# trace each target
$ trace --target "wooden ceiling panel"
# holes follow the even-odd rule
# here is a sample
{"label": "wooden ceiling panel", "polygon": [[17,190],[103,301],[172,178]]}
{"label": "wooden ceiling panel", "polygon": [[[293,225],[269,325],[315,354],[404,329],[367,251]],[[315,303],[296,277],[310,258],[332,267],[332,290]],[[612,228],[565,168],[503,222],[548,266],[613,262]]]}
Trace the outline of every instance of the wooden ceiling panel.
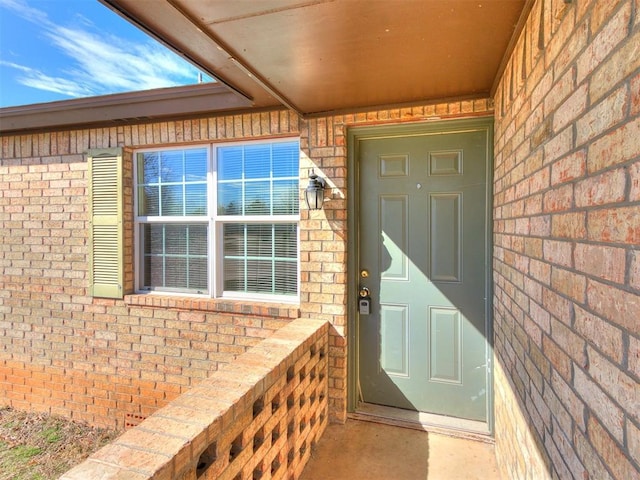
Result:
{"label": "wooden ceiling panel", "polygon": [[237,1],[231,0],[101,0],[106,4],[145,29],[224,82],[249,97],[257,107],[274,105],[280,102],[302,114],[314,114],[460,97],[488,95],[528,0],[284,0]]}

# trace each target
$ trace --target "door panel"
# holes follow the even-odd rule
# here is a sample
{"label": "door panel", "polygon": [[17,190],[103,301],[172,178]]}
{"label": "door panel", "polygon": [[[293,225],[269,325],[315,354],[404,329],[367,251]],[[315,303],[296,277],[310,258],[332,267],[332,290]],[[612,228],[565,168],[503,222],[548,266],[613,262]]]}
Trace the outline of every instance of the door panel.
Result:
{"label": "door panel", "polygon": [[431,133],[359,139],[359,268],[369,270],[369,277],[360,279],[360,286],[370,289],[372,301],[370,315],[358,315],[359,382],[362,399],[366,402],[483,421],[487,420],[487,365],[488,345],[486,339],[486,213],[488,134],[486,128],[460,132]]}
{"label": "door panel", "polygon": [[387,267],[381,273],[382,278],[390,280],[408,280],[408,258],[406,254],[408,245],[408,197],[405,195],[380,195],[380,219],[382,228],[381,233],[382,243],[379,244],[379,255],[383,267]]}
{"label": "door panel", "polygon": [[462,262],[460,246],[461,242],[460,235],[462,231],[461,224],[461,215],[462,193],[438,193],[429,195],[430,233],[429,251],[430,279],[434,281],[461,281],[460,275]]}
{"label": "door panel", "polygon": [[429,311],[429,327],[430,373],[429,380],[436,381],[461,384],[462,380],[461,370],[462,364],[462,344],[460,312],[453,308],[431,307]]}
{"label": "door panel", "polygon": [[382,305],[380,312],[380,321],[381,341],[380,364],[382,370],[391,374],[408,376],[409,352],[408,305]]}

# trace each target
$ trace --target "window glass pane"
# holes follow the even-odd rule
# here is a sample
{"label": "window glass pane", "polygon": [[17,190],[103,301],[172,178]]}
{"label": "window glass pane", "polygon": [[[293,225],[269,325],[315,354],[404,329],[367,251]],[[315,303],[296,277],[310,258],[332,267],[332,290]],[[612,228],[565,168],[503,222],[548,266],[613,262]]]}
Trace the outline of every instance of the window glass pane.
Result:
{"label": "window glass pane", "polygon": [[138,188],[138,205],[139,215],[144,216],[155,216],[159,215],[159,186],[144,186]]}
{"label": "window glass pane", "polygon": [[274,227],[275,257],[280,258],[284,258],[297,259],[297,228],[295,224],[283,224],[285,225],[276,224]]}
{"label": "window glass pane", "polygon": [[257,181],[259,182],[247,182],[245,185],[245,208],[244,215],[270,215],[270,182]]}
{"label": "window glass pane", "polygon": [[[248,145],[243,147],[218,147],[218,215],[296,215],[299,211],[298,173],[299,155],[299,142]],[[239,196],[240,190],[243,190],[244,196]],[[229,191],[235,188],[239,190],[233,192]],[[237,200],[243,202],[238,206]]]}
{"label": "window glass pane", "polygon": [[226,147],[218,149],[218,165],[217,167],[219,180],[234,180],[242,178],[242,174],[243,164],[242,160],[243,156],[243,146],[238,146],[236,147]]}
{"label": "window glass pane", "polygon": [[251,260],[247,260],[247,279],[245,291],[250,292],[272,294],[273,290],[272,261]]}
{"label": "window glass pane", "polygon": [[241,224],[226,224],[224,227],[224,254],[228,257],[240,257],[244,256],[245,248],[245,225]]}
{"label": "window glass pane", "polygon": [[224,290],[229,291],[292,295],[297,294],[297,223],[287,224],[225,224],[223,229],[224,239]]}
{"label": "window glass pane", "polygon": [[298,180],[282,180],[273,182],[273,215],[293,215],[298,213],[299,209],[299,203]]}
{"label": "window glass pane", "polygon": [[167,256],[165,259],[165,286],[169,288],[182,289],[187,288],[187,259],[184,257],[179,257]]}
{"label": "window glass pane", "polygon": [[147,184],[154,183],[158,183],[159,179],[160,164],[159,153],[156,152],[138,153],[138,167],[139,183]]}
{"label": "window glass pane", "polygon": [[271,166],[271,146],[268,144],[259,144],[255,145],[250,145],[245,147],[244,172],[245,179],[257,179],[270,178]]}
{"label": "window glass pane", "polygon": [[187,226],[188,244],[188,253],[192,256],[197,256],[206,257],[208,253],[208,226],[205,224],[195,224]]}
{"label": "window glass pane", "polygon": [[173,151],[165,151],[161,152],[161,167],[160,174],[162,183],[181,182],[184,180],[183,171],[183,151],[179,150],[175,150]]}
{"label": "window glass pane", "polygon": [[257,256],[262,257],[271,257],[273,252],[273,225],[247,225],[246,230],[246,255],[249,257],[253,257]]}
{"label": "window glass pane", "polygon": [[161,216],[183,216],[183,189],[182,185],[163,185],[161,188]]}
{"label": "window glass pane", "polygon": [[143,216],[207,216],[207,184],[208,152],[207,148],[197,148],[182,150],[172,150],[157,152],[149,152],[138,154],[138,215]]}
{"label": "window glass pane", "polygon": [[149,224],[143,225],[142,232],[143,239],[144,273],[143,288],[171,291],[177,291],[205,293],[208,288],[208,258],[207,253],[208,237],[207,233],[208,229],[207,224],[182,224],[171,223],[167,224]]}
{"label": "window glass pane", "polygon": [[179,224],[168,224],[164,226],[164,231],[165,253],[168,255],[187,255],[187,238],[186,233],[187,227]]}
{"label": "window glass pane", "polygon": [[144,260],[145,266],[145,275],[143,287],[148,288],[155,286],[160,286],[164,285],[164,264],[162,256],[145,256]]}
{"label": "window glass pane", "polygon": [[206,293],[208,281],[207,257],[203,258],[189,258],[188,261],[189,267],[187,271],[188,275],[189,275],[188,284],[190,288],[200,290]]}
{"label": "window glass pane", "polygon": [[163,225],[151,224],[149,225],[145,225],[145,231],[144,235],[145,243],[145,253],[154,254],[162,254],[164,250],[164,240],[163,233],[164,229]]}
{"label": "window glass pane", "polygon": [[286,143],[274,143],[272,147],[272,152],[273,158],[272,163],[273,177],[299,177],[299,149],[298,142],[288,142]]}
{"label": "window glass pane", "polygon": [[206,184],[186,184],[185,187],[186,193],[185,210],[185,214],[189,216],[202,216],[207,215],[207,188]]}
{"label": "window glass pane", "polygon": [[239,183],[224,183],[218,185],[218,189],[217,193],[218,197],[218,214],[223,215],[242,215],[242,185]]}
{"label": "window glass pane", "polygon": [[245,272],[245,267],[244,260],[230,259],[225,258],[224,263],[224,268],[223,272],[224,278],[224,290],[242,292],[246,291],[245,286],[245,280],[244,276]]}
{"label": "window glass pane", "polygon": [[297,276],[297,263],[293,261],[276,261],[274,264],[274,269],[275,273],[274,278],[274,293],[277,294],[291,295],[297,293],[297,285],[298,281]]}
{"label": "window glass pane", "polygon": [[207,177],[207,149],[204,148],[200,149],[185,150],[185,181],[189,182],[206,181]]}

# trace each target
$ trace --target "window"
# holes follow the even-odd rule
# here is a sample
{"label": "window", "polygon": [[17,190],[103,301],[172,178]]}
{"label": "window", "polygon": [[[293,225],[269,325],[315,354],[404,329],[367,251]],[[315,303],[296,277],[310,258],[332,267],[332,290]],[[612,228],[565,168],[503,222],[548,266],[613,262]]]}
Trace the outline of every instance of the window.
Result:
{"label": "window", "polygon": [[201,294],[217,297],[275,300],[298,299],[299,143],[290,141],[260,142],[138,152],[136,164],[136,213],[138,257],[137,283],[139,291],[152,291]]}

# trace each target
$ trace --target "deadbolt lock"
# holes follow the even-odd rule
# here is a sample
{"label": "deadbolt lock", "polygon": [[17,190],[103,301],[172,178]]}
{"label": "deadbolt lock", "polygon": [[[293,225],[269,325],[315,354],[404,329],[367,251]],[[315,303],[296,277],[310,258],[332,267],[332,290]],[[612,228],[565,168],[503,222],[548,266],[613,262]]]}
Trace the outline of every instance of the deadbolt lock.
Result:
{"label": "deadbolt lock", "polygon": [[360,272],[361,279],[362,278],[367,278],[369,277],[369,273],[368,270],[364,269]]}

